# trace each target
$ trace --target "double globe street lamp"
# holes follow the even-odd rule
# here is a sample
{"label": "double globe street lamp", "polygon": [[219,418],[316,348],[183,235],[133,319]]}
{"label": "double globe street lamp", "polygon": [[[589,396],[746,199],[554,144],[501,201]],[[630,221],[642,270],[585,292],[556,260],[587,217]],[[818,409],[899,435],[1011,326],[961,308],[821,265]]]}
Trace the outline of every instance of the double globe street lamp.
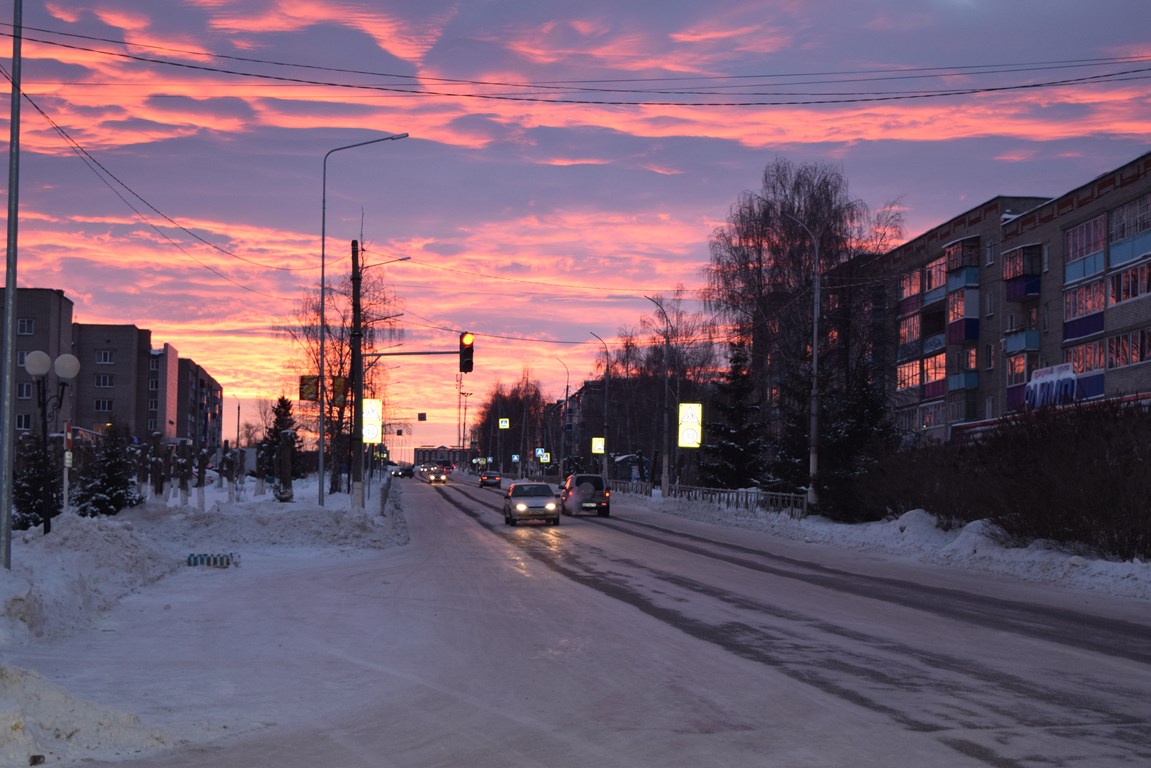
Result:
{"label": "double globe street lamp", "polygon": [[[49,437],[48,429],[49,407],[58,412],[62,406],[68,383],[76,378],[80,369],[80,362],[74,355],[67,353],[62,354],[53,361],[45,351],[36,350],[28,353],[25,357],[24,368],[35,380],[37,391],[37,403],[40,417],[41,453],[42,467],[46,469],[50,466]],[[51,482],[43,484],[42,510],[44,535],[51,531],[51,518],[56,511]],[[48,395],[47,379],[49,372],[54,369],[57,380],[57,391],[52,396]],[[67,467],[65,467],[63,493],[65,506],[67,503]]]}

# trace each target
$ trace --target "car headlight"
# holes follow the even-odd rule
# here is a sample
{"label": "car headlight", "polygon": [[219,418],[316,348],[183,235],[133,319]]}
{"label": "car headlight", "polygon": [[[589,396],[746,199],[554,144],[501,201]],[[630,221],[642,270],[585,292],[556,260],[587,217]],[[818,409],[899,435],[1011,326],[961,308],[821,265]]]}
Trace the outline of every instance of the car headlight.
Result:
{"label": "car headlight", "polygon": [[556,504],[553,500],[553,502],[548,502],[545,506],[546,509],[550,511],[554,511],[556,508]]}
{"label": "car headlight", "polygon": [[527,510],[528,508],[527,504],[523,503],[524,502],[520,502],[515,505],[516,510],[522,512]]}

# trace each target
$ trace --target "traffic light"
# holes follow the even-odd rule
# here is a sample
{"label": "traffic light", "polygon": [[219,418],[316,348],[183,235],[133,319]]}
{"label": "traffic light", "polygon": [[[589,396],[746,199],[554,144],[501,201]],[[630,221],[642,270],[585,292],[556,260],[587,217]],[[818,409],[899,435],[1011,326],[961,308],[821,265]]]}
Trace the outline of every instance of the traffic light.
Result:
{"label": "traffic light", "polygon": [[474,358],[474,334],[470,332],[462,332],[459,338],[459,371],[463,373],[473,372]]}

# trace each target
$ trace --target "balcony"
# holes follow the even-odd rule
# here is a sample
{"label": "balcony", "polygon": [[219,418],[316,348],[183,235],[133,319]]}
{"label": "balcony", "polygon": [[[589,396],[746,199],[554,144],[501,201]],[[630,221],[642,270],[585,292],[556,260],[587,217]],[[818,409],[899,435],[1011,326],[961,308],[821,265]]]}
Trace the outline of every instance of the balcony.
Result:
{"label": "balcony", "polygon": [[1005,281],[1005,297],[1007,302],[1021,302],[1040,295],[1041,285],[1041,275],[1023,275]]}
{"label": "balcony", "polygon": [[1030,330],[1020,330],[1010,331],[1005,334],[1003,338],[1003,349],[1006,354],[1013,354],[1021,352],[1035,352],[1039,351],[1040,345],[1040,332],[1036,329]]}
{"label": "balcony", "polygon": [[947,379],[949,392],[978,389],[979,383],[979,374],[975,371],[968,371],[959,373],[950,374]]}
{"label": "balcony", "polygon": [[979,320],[976,318],[963,318],[949,323],[947,330],[947,343],[950,345],[960,345],[965,342],[978,340],[979,336]]}

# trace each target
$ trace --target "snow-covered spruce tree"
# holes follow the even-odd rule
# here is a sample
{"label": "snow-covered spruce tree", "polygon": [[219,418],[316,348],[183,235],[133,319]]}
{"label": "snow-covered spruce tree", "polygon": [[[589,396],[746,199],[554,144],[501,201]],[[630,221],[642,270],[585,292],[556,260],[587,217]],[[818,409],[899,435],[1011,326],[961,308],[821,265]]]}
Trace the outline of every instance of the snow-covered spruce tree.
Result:
{"label": "snow-covered spruce tree", "polygon": [[757,484],[764,470],[765,442],[760,404],[756,399],[755,388],[750,376],[747,348],[742,344],[737,342],[730,345],[730,366],[723,381],[718,384],[714,407],[717,418],[706,423],[700,461],[701,482],[705,487],[726,488],[750,487]]}
{"label": "snow-covered spruce tree", "polygon": [[61,506],[60,472],[54,457],[49,453],[48,462],[44,461],[43,438],[39,435],[25,433],[20,436],[15,453],[16,464],[13,482],[13,506],[12,529],[25,530],[44,524],[46,518],[56,515]]}
{"label": "snow-covered spruce tree", "polygon": [[278,471],[275,462],[275,457],[280,449],[281,437],[284,432],[292,432],[293,455],[292,474],[293,478],[302,478],[304,473],[300,465],[300,456],[303,449],[303,439],[298,433],[298,428],[296,420],[293,414],[293,402],[281,394],[272,410],[273,422],[265,427],[265,435],[262,443],[267,461],[266,467],[268,476],[275,476]]}
{"label": "snow-covered spruce tree", "polygon": [[134,487],[135,466],[130,453],[130,440],[126,427],[113,423],[96,448],[94,459],[81,476],[72,497],[77,513],[84,516],[114,515],[126,507],[137,505],[143,500]]}

